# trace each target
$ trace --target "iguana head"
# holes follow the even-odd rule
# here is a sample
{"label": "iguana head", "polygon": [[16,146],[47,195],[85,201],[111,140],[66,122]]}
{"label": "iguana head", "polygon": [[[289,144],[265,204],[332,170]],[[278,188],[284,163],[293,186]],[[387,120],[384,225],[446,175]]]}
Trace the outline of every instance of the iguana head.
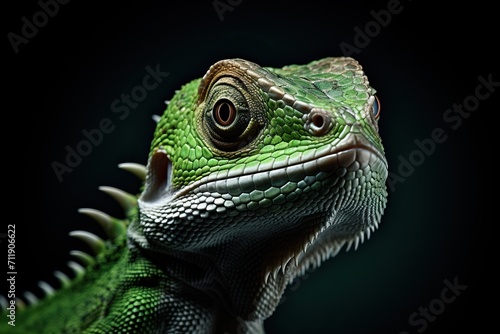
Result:
{"label": "iguana head", "polygon": [[269,317],[276,306],[287,284],[309,268],[336,254],[344,244],[357,244],[370,236],[380,221],[386,202],[387,164],[377,125],[379,110],[378,102],[360,65],[352,58],[325,58],[303,66],[293,65],[278,69],[266,68],[242,59],[222,60],[211,66],[205,76],[186,85],[176,93],[157,125],[148,162],[145,188],[139,200],[140,233],[130,236],[146,249],[170,265],[171,274],[211,297],[229,312],[249,320]]}

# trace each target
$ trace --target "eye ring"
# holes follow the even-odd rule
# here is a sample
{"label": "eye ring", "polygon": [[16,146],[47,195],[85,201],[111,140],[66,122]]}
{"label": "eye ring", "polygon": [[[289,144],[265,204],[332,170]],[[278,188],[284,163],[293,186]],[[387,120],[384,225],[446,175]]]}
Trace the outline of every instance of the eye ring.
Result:
{"label": "eye ring", "polygon": [[372,106],[373,117],[377,120],[379,119],[381,111],[381,106],[380,101],[377,96],[374,96],[375,100]]}
{"label": "eye ring", "polygon": [[237,110],[234,104],[230,101],[226,99],[220,99],[215,105],[213,109],[213,117],[216,123],[222,127],[226,127],[232,125],[236,119],[237,114]]}

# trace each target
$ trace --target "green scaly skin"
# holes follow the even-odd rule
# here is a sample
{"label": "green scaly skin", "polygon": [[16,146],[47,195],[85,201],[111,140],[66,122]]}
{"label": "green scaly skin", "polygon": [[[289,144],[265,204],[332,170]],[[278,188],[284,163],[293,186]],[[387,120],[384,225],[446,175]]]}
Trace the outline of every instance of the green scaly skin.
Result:
{"label": "green scaly skin", "polygon": [[325,58],[300,67],[294,64],[280,69],[265,68],[241,59],[224,60],[214,64],[203,78],[192,81],[176,93],[158,122],[146,167],[124,166],[136,174],[145,176],[143,192],[137,197],[109,188],[102,189],[122,203],[128,218],[120,221],[94,210],[82,211],[100,222],[108,231],[110,239],[104,242],[84,232],[74,235],[88,241],[98,254],[93,258],[81,253],[75,254],[87,266],[85,270],[73,262],[77,277],[70,280],[61,274],[62,288],[16,314],[16,327],[7,326],[2,320],[1,332],[38,333],[264,333],[263,321],[273,313],[287,285],[306,270],[335,255],[344,245],[357,247],[379,224],[386,202],[387,164],[378,131],[375,93],[358,63],[352,58]]}

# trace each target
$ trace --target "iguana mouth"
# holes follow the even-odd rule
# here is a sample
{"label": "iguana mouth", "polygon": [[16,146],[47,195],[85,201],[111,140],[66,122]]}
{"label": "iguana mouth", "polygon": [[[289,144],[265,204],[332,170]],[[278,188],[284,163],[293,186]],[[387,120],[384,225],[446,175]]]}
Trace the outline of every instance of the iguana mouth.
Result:
{"label": "iguana mouth", "polygon": [[178,190],[174,190],[171,183],[172,175],[172,164],[165,150],[158,149],[153,153],[148,164],[148,171],[147,186],[141,198],[142,202],[159,205],[166,200],[174,200],[193,192],[216,191],[222,193],[225,189],[228,193],[237,192],[239,187],[250,189],[258,189],[258,184],[267,180],[271,181],[271,185],[277,186],[290,180],[296,181],[316,173],[329,173],[336,172],[340,177],[351,171],[381,162],[385,166],[381,170],[387,170],[387,162],[383,154],[363,137],[355,134],[350,134],[339,145],[327,147],[307,152],[295,159],[290,158],[278,160],[269,163],[249,166],[238,171],[222,170],[193,182]]}

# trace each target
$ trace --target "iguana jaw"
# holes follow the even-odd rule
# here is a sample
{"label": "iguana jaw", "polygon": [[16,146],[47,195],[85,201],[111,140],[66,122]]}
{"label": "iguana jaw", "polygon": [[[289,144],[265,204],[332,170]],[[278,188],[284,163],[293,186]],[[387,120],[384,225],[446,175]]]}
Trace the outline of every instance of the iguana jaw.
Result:
{"label": "iguana jaw", "polygon": [[[169,242],[156,240],[157,231],[146,236],[159,256],[174,257],[177,266],[189,265],[189,271],[178,267],[171,271],[173,275],[193,272],[193,266],[199,266],[198,272],[207,272],[206,277],[182,276],[186,283],[211,295],[229,310],[246,319],[266,318],[273,312],[287,284],[309,268],[334,255],[346,244],[359,243],[378,226],[385,201],[381,200],[374,206],[353,199],[349,202],[338,200],[336,193],[354,194],[357,190],[352,187],[356,179],[357,187],[372,181],[380,186],[380,195],[386,191],[383,182],[387,175],[387,164],[385,159],[369,141],[358,135],[350,133],[338,145],[300,156],[297,161],[289,160],[287,165],[279,166],[273,164],[258,167],[252,172],[247,169],[242,173],[219,172],[198,180],[179,190],[173,190],[168,182],[169,159],[162,150],[157,150],[153,155],[148,166],[151,181],[139,202],[143,222],[152,211],[157,221],[162,219],[158,213],[187,202],[186,198],[202,199],[217,190],[220,196],[219,206],[210,213],[215,224],[237,207],[238,196],[230,195],[233,182],[237,182],[241,189],[255,188],[254,181],[269,178],[276,180],[308,180],[332,195],[325,197],[327,202],[315,203],[314,199],[303,198],[307,188],[297,195],[288,210],[300,207],[294,216],[289,217],[273,216],[271,226],[259,226],[260,217],[273,214],[267,211],[239,211],[240,217],[246,217],[236,224],[222,225],[210,234],[210,238],[193,240],[183,229],[177,230],[171,226],[189,226],[190,215],[165,218],[163,225],[168,228],[161,233],[169,236]],[[253,263],[251,267],[244,268],[243,263]],[[225,208],[219,214],[217,208]],[[226,201],[237,203],[231,206]]]}

